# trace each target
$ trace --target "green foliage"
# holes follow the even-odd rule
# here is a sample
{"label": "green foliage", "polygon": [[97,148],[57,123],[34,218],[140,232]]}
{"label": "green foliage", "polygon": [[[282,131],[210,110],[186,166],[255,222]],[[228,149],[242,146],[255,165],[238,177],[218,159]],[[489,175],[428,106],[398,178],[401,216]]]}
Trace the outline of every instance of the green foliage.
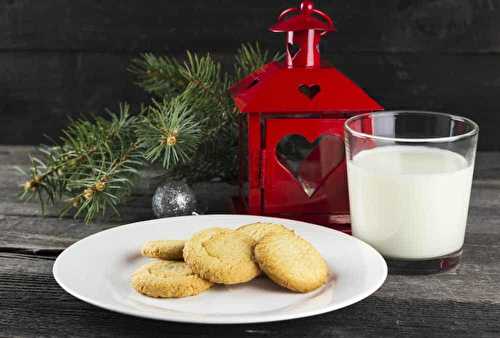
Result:
{"label": "green foliage", "polygon": [[129,69],[136,77],[138,85],[152,95],[151,101],[145,104],[135,116],[130,115],[130,107],[124,103],[116,113],[109,112],[108,118],[97,117],[80,119],[72,122],[63,132],[63,136],[55,145],[40,148],[43,157],[31,157],[31,167],[28,172],[19,169],[27,178],[20,197],[26,200],[38,198],[43,210],[48,206],[62,201],[61,214],[73,211],[75,216],[83,216],[86,222],[91,222],[97,215],[106,213],[108,209],[118,212],[117,208],[133,187],[134,180],[147,163],[160,163],[174,179],[181,177],[192,181],[219,177],[225,180],[234,180],[237,174],[238,126],[238,113],[228,91],[230,84],[272,60],[280,60],[281,54],[272,55],[257,44],[243,44],[236,54],[232,74],[225,72],[221,64],[209,54],[199,55],[188,51],[184,60],[147,53],[132,61]]}
{"label": "green foliage", "polygon": [[141,56],[141,58],[133,59],[129,68],[130,72],[136,75],[137,79],[136,83],[146,91],[158,97],[170,97],[180,94],[187,84],[180,74],[181,66],[179,62],[175,59],[167,56],[157,56],[150,53],[146,53]]}
{"label": "green foliage", "polygon": [[201,126],[204,120],[198,120],[196,115],[192,113],[190,105],[182,96],[178,96],[169,101],[166,99],[162,102],[155,101],[147,108],[147,112],[136,125],[136,132],[139,144],[144,150],[144,157],[151,162],[155,162],[160,159],[164,169],[170,169],[174,166],[180,163],[185,163],[189,161],[196,151],[202,135]]}
{"label": "green foliage", "polygon": [[91,119],[81,119],[73,121],[68,128],[63,131],[63,135],[58,144],[51,147],[40,147],[43,158],[32,157],[30,172],[25,172],[19,169],[27,178],[22,190],[21,197],[26,200],[38,198],[44,212],[46,206],[54,204],[58,200],[62,201],[61,213],[65,214],[73,208],[76,216],[83,214],[86,221],[90,222],[100,213],[105,213],[108,207],[117,212],[116,207],[127,194],[132,186],[134,178],[138,176],[140,169],[145,165],[132,128],[136,122],[136,118],[130,115],[130,106],[122,104],[118,113],[108,112],[110,118],[95,117]]}
{"label": "green foliage", "polygon": [[[172,169],[171,174],[177,177],[181,176],[193,180],[201,180],[218,176],[226,180],[230,180],[236,178],[237,162],[236,156],[238,135],[237,119],[238,115],[228,91],[230,85],[234,80],[234,76],[224,72],[221,63],[214,59],[211,54],[199,55],[187,51],[185,59],[180,61],[163,57],[153,57],[146,53],[139,59],[134,60],[132,70],[140,80],[148,78],[148,74],[162,74],[161,83],[168,83],[168,85],[157,86],[161,81],[139,81],[139,85],[149,92],[162,93],[163,99],[168,98],[182,97],[182,102],[190,106],[190,112],[200,123],[200,127],[203,132],[198,139],[198,150],[191,157],[190,161],[182,161]],[[168,146],[157,144],[155,154],[168,151]]]}
{"label": "green foliage", "polygon": [[283,58],[283,54],[278,52],[277,52],[271,56],[269,50],[263,50],[258,42],[254,44],[243,44],[239,49],[235,57],[235,66],[234,64],[236,80],[240,79],[252,72],[258,69],[270,61],[278,61]]}

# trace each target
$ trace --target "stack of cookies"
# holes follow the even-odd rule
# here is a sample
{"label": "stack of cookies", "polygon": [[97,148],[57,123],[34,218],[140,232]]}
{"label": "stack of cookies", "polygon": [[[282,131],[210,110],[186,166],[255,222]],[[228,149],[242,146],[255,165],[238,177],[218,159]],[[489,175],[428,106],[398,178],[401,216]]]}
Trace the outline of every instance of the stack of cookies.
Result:
{"label": "stack of cookies", "polygon": [[132,275],[132,285],[139,292],[147,296],[163,298],[176,298],[196,295],[208,289],[214,284],[238,284],[248,282],[263,273],[278,285],[296,292],[308,292],[318,288],[326,283],[328,275],[327,265],[317,250],[308,242],[283,225],[270,223],[254,223],[241,226],[235,230],[223,228],[211,228],[200,231],[187,241],[179,240],[161,240],[144,243],[141,255],[159,259],[140,268]]}

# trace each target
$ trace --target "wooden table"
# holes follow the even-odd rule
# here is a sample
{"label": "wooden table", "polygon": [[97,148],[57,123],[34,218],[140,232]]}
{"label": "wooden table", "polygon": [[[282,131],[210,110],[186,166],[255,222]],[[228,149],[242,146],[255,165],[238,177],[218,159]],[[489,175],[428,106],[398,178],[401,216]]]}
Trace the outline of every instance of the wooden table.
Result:
{"label": "wooden table", "polygon": [[[88,235],[113,226],[152,217],[150,209],[150,186],[138,192],[126,208],[121,221],[103,221],[88,226],[70,218],[59,219],[53,214],[42,218],[35,203],[21,203],[15,198],[21,179],[10,169],[14,165],[27,166],[27,154],[32,147],[18,147],[0,146],[0,336],[161,336],[225,336],[229,337],[256,336],[286,337],[293,336],[319,337],[324,336],[393,336],[412,335],[433,337],[444,336],[500,337],[500,153],[478,153],[463,261],[454,271],[428,276],[389,276],[383,287],[368,299],[342,310],[305,319],[265,324],[233,325],[194,325],[154,321],[131,317],[103,310],[80,301],[66,293],[54,281],[51,270],[54,260],[60,251],[72,243]],[[234,191],[233,187],[218,183],[219,198],[209,206],[213,212]],[[205,184],[196,188],[202,193],[207,191]]]}

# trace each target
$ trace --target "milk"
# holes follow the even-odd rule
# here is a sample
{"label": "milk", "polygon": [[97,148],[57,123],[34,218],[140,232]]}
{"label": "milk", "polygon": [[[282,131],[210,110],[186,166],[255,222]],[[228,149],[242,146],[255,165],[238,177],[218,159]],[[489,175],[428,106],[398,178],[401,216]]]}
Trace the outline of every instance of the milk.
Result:
{"label": "milk", "polygon": [[420,259],[433,258],[452,253],[463,246],[473,172],[473,163],[469,165],[464,157],[451,151],[427,147],[414,146],[388,146],[362,151],[349,160],[347,164],[352,227],[353,235],[372,245],[382,254],[387,257],[403,259]]}

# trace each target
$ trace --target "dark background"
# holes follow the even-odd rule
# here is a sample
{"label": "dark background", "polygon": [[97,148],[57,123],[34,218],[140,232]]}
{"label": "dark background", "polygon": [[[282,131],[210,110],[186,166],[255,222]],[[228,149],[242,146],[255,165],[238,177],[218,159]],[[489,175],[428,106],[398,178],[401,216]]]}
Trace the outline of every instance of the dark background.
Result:
{"label": "dark background", "polygon": [[[106,107],[114,107],[121,100],[137,103],[144,99],[144,93],[132,83],[133,78],[126,70],[130,59],[143,51],[182,55],[187,48],[196,51],[210,51],[229,63],[230,57],[242,42],[258,40],[271,49],[282,49],[283,37],[266,31],[281,10],[298,4],[296,0],[161,0],[0,0],[0,144],[31,144],[45,141],[44,134],[55,137],[71,116],[86,112],[100,112]],[[500,107],[500,0],[321,0],[315,4],[330,14],[337,24],[338,32],[330,35],[323,44],[323,55],[389,109],[406,108],[435,110],[457,113],[475,119],[481,126],[480,150],[500,150],[500,143],[497,139]]]}

